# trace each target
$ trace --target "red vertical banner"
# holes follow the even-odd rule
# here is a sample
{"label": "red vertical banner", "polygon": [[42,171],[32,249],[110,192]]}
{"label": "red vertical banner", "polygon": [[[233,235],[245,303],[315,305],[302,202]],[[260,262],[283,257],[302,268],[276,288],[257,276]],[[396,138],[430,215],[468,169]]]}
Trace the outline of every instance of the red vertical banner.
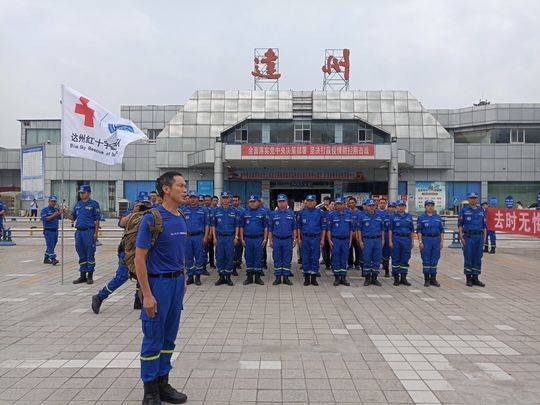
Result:
{"label": "red vertical banner", "polygon": [[524,235],[536,237],[540,237],[540,210],[524,210],[500,208],[488,208],[487,223],[488,229],[507,233]]}

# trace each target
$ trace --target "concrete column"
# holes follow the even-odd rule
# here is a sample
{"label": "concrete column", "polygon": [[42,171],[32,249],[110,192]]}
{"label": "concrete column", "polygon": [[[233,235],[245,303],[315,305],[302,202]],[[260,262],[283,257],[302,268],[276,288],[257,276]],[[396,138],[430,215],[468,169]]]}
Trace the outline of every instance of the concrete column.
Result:
{"label": "concrete column", "polygon": [[389,164],[388,181],[388,195],[390,201],[396,201],[398,198],[398,183],[399,179],[398,172],[398,150],[397,139],[393,137],[390,144],[391,150],[391,156]]}
{"label": "concrete column", "polygon": [[215,157],[214,164],[214,195],[219,196],[223,190],[224,184],[223,156],[223,144],[222,139],[218,137],[215,142],[214,157]]}

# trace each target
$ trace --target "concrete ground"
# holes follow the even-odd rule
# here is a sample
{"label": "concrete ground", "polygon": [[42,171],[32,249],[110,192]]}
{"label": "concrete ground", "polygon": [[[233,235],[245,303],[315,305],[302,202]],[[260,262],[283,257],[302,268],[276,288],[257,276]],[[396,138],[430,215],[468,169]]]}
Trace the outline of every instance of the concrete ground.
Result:
{"label": "concrete ground", "polygon": [[[214,287],[215,274],[204,278],[202,287],[188,286],[171,379],[174,385],[188,394],[190,404],[388,404],[540,404],[540,241],[500,237],[497,255],[485,255],[483,279],[487,288],[467,288],[464,284],[462,251],[445,248],[440,266],[441,288],[424,288],[418,251],[414,252],[411,267],[411,287],[393,287],[389,279],[383,279],[383,287],[363,287],[358,272],[352,272],[350,287],[333,287],[330,273],[324,272],[319,287],[303,287],[297,269],[293,287],[271,285],[271,271],[267,272],[264,286],[241,286],[242,277],[234,277],[235,287]],[[20,238],[15,247],[0,247],[0,404],[87,404],[140,403],[142,396],[137,357],[140,349],[141,330],[137,312],[132,309],[133,283],[129,282],[104,303],[100,315],[95,315],[90,308],[91,297],[116,271],[115,239],[104,238],[97,254],[96,283],[91,286],[70,284],[78,273],[72,238],[66,239],[65,284],[60,284],[60,268],[42,264],[43,241],[36,238]]]}

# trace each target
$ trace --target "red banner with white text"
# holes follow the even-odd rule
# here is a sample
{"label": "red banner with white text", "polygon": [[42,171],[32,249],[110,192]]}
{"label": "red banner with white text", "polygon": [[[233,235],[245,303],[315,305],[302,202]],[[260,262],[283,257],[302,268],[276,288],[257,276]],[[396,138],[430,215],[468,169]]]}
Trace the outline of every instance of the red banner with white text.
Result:
{"label": "red banner with white text", "polygon": [[488,229],[501,232],[531,236],[536,237],[540,237],[540,210],[526,210],[499,208],[488,208],[487,225]]}

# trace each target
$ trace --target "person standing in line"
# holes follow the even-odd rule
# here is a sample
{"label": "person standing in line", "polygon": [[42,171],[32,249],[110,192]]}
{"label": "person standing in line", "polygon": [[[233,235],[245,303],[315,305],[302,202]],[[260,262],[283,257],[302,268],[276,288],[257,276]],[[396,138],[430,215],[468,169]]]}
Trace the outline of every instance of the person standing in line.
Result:
{"label": "person standing in line", "polygon": [[248,207],[241,216],[240,235],[240,240],[245,248],[246,274],[246,278],[243,284],[248,285],[254,283],[261,285],[265,285],[261,278],[262,268],[262,257],[263,249],[266,244],[268,237],[268,217],[265,209],[260,206],[260,197],[257,195],[251,195],[249,198]]}
{"label": "person standing in line", "polygon": [[305,208],[299,211],[296,219],[297,237],[300,253],[304,278],[304,287],[309,285],[318,286],[317,277],[320,277],[319,262],[321,248],[324,244],[325,240],[325,215],[323,211],[316,207],[316,196],[312,194],[306,196]]}
{"label": "person standing in line", "polygon": [[335,278],[334,286],[342,285],[349,286],[350,284],[347,280],[347,261],[349,249],[352,243],[353,233],[355,227],[350,212],[345,210],[345,198],[340,197],[335,200],[335,205],[336,209],[329,213],[326,220],[327,239],[328,239],[331,249],[332,270]]}
{"label": "person standing in line", "polygon": [[388,230],[389,230],[390,218],[389,212],[387,208],[388,204],[387,200],[384,197],[379,199],[378,203],[378,207],[377,211],[381,214],[385,221],[386,226],[384,233],[384,241],[382,249],[382,268],[385,270],[384,277],[389,277],[389,265],[391,253],[389,233]]}
{"label": "person standing in line", "polygon": [[[354,232],[352,243],[349,249],[348,261],[348,265],[347,269],[350,270],[354,268],[356,270],[360,270],[363,268],[362,253],[359,242],[356,238],[356,232]],[[357,201],[355,197],[351,196],[347,198],[347,206],[346,210],[348,210],[352,217],[355,228],[358,221],[358,216],[361,212],[356,205]]]}
{"label": "person standing in line", "polygon": [[269,233],[268,244],[273,250],[273,256],[275,280],[272,285],[278,285],[282,283],[289,285],[294,284],[288,279],[292,276],[291,267],[293,249],[297,241],[296,236],[296,224],[294,212],[288,208],[288,201],[287,196],[283,194],[279,194],[277,200],[277,209],[271,212],[269,222]]}
{"label": "person standing in line", "polygon": [[[238,272],[241,268],[242,263],[242,259],[244,247],[241,242],[235,245],[235,252],[233,269],[232,276],[238,276]],[[241,218],[245,212],[245,209],[241,205],[241,198],[237,195],[233,195],[233,206],[238,212],[238,217]]]}
{"label": "person standing in line", "polygon": [[360,245],[363,251],[363,255],[365,275],[364,287],[372,284],[378,286],[382,286],[378,278],[380,269],[384,228],[385,228],[384,220],[380,214],[375,209],[375,203],[371,198],[364,200],[364,204],[365,209],[359,218],[359,222],[357,226],[357,236],[360,241]]}
{"label": "person standing in line", "polygon": [[43,232],[46,245],[46,249],[43,263],[55,265],[59,263],[56,257],[55,250],[58,240],[58,236],[59,222],[61,217],[65,212],[64,207],[58,208],[57,206],[57,198],[54,194],[49,197],[49,205],[41,210],[41,220],[43,223]]}
{"label": "person standing in line", "polygon": [[414,229],[414,222],[411,214],[406,212],[406,201],[400,200],[396,203],[397,207],[397,213],[393,215],[388,226],[389,242],[389,248],[392,249],[392,275],[394,279],[394,287],[402,284],[407,286],[411,285],[407,278],[411,254],[414,243],[412,236]]}
{"label": "person standing in line", "polygon": [[433,200],[429,199],[424,201],[425,212],[418,217],[416,230],[419,242],[419,247],[423,264],[424,284],[425,287],[433,286],[440,287],[440,285],[436,278],[437,272],[437,268],[443,246],[444,236],[444,222],[440,215],[435,210],[435,204]]}

